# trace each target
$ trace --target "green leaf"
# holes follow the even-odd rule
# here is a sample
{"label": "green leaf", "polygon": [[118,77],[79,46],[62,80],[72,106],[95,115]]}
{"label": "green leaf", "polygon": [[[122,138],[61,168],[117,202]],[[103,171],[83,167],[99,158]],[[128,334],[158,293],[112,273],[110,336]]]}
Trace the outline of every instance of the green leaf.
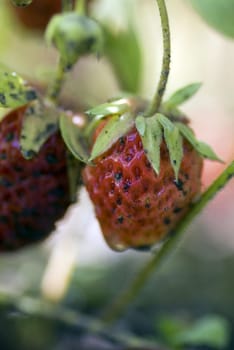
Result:
{"label": "green leaf", "polygon": [[140,85],[141,81],[142,65],[142,55],[141,46],[139,42],[139,39],[136,34],[137,32],[130,23],[128,30],[114,31],[112,27],[105,27],[104,33],[105,35],[105,53],[111,63],[115,73],[119,81],[120,88],[124,91],[135,93],[139,92]]}
{"label": "green leaf", "polygon": [[36,99],[37,99],[37,95],[34,89],[26,85],[25,81],[17,74],[14,72],[7,71],[1,64],[0,69],[0,107],[9,108],[15,108],[26,104]]}
{"label": "green leaf", "polygon": [[77,194],[78,190],[82,183],[81,178],[81,173],[82,163],[76,159],[70,151],[68,151],[67,154],[67,165],[69,182],[70,198],[72,202],[75,202],[77,199]]}
{"label": "green leaf", "polygon": [[176,123],[176,124],[180,131],[183,136],[187,139],[200,155],[211,160],[222,162],[223,162],[215,153],[209,145],[203,142],[197,140],[194,134],[190,128],[186,125],[182,123]]}
{"label": "green leaf", "polygon": [[138,116],[135,121],[135,124],[138,131],[141,136],[144,136],[145,131],[146,127],[146,118],[145,118],[142,116]]}
{"label": "green leaf", "polygon": [[124,135],[132,128],[134,124],[134,119],[131,113],[126,113],[120,116],[113,116],[107,123],[101,131],[94,144],[90,158],[90,161],[94,159],[98,156],[103,153],[111,147],[118,139]]}
{"label": "green leaf", "polygon": [[208,316],[202,318],[189,327],[183,331],[179,332],[175,337],[175,344],[180,345],[186,344],[191,345],[197,345],[210,346],[219,349],[225,349],[229,345],[230,339],[230,326],[226,319],[219,316],[212,315]]}
{"label": "green leaf", "polygon": [[83,162],[88,163],[89,154],[87,142],[83,135],[83,133],[79,126],[75,123],[74,116],[69,114],[61,113],[60,118],[60,130],[65,143],[70,151],[74,156],[76,158],[82,161]]}
{"label": "green leaf", "polygon": [[42,146],[47,140],[58,128],[58,121],[59,113],[57,109],[52,105],[45,105],[37,101],[33,101],[25,111],[25,113],[21,132],[20,143],[21,147],[21,151],[23,155],[26,159],[30,159],[36,154],[37,154]]}
{"label": "green leaf", "polygon": [[167,108],[171,108],[176,107],[180,105],[192,97],[200,88],[202,84],[200,83],[192,83],[194,84],[190,84],[178,90],[173,94],[169,97],[169,98],[164,104]]}
{"label": "green leaf", "polygon": [[234,1],[232,0],[190,0],[194,8],[208,24],[223,34],[229,37],[234,38]]}
{"label": "green leaf", "polygon": [[169,152],[170,160],[172,166],[175,174],[176,180],[178,180],[178,176],[183,156],[183,149],[182,138],[180,134],[179,130],[175,124],[171,122],[168,118],[161,114],[157,114],[157,117],[159,122],[162,126],[163,128],[165,141]]}
{"label": "green leaf", "polygon": [[163,339],[166,344],[170,345],[170,348],[177,349],[184,348],[184,346],[209,346],[213,348],[222,349],[226,349],[230,342],[230,336],[231,332],[230,325],[226,319],[217,315],[207,315],[197,320],[192,322],[187,320],[183,318],[176,317],[164,316],[161,319],[157,320],[157,331],[159,331]]}
{"label": "green leaf", "polygon": [[87,111],[85,112],[90,116],[94,116],[99,118],[100,119],[101,119],[109,115],[115,115],[119,114],[120,115],[126,112],[130,109],[129,102],[127,99],[123,98],[116,100],[106,103],[102,104]]}
{"label": "green leaf", "polygon": [[[139,124],[139,120],[138,123],[138,127],[136,123],[136,126],[141,136],[142,141],[145,153],[151,164],[156,173],[159,174],[160,170],[160,147],[162,140],[162,130],[161,126],[159,122],[155,116],[153,116],[148,118],[138,117],[137,119],[141,118],[145,119],[145,129],[143,134],[141,134],[138,128]],[[141,123],[143,122],[142,120]]]}

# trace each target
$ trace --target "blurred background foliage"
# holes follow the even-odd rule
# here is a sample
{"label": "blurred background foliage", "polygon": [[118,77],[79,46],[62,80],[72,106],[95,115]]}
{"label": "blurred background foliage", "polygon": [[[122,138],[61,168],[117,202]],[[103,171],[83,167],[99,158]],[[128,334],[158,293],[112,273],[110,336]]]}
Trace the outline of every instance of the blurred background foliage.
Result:
{"label": "blurred background foliage", "polygon": [[[13,254],[0,256],[0,349],[123,349],[131,348],[131,342],[118,341],[109,334],[91,332],[65,313],[61,318],[44,314],[33,300],[51,303],[56,306],[63,306],[73,312],[99,317],[110,302],[129,282],[140,266],[150,258],[150,254],[131,251],[121,254],[110,251],[104,243],[90,203],[86,193],[82,189],[78,201],[69,211],[64,220],[57,224],[57,229],[46,242]],[[234,301],[233,297],[234,283],[233,273],[234,265],[234,206],[233,202],[234,184],[233,179],[229,184],[192,224],[179,248],[152,278],[115,328],[115,332],[128,332],[142,338],[154,340],[165,345],[154,349],[234,349]],[[203,87],[196,97],[187,103],[184,108],[198,136],[210,143],[219,155],[227,162],[234,158],[234,101],[233,97],[234,69],[234,0],[167,0],[172,36],[172,56],[171,73],[167,93],[195,81],[203,81]],[[137,93],[148,99],[153,95],[160,70],[162,50],[160,23],[156,8],[156,2],[152,0],[93,0],[89,13],[102,22],[106,38],[105,54],[98,60],[93,57],[85,57],[80,60],[66,82],[61,99],[63,105],[78,112],[124,92]],[[57,52],[45,45],[42,32],[28,30],[17,19],[8,0],[0,1],[0,40],[1,62],[22,75],[33,84],[45,86],[53,75]],[[204,168],[203,180],[204,188],[221,172],[223,165],[207,161]],[[30,301],[23,303],[23,295],[35,298]],[[2,115],[7,111],[1,110]]]}

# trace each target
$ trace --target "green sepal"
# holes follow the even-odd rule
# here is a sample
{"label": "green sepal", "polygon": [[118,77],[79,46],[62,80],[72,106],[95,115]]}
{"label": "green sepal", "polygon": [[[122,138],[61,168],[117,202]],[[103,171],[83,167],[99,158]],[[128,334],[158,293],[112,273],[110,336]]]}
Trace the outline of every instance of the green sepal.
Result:
{"label": "green sepal", "polygon": [[171,122],[168,118],[161,114],[156,114],[158,121],[161,125],[163,129],[164,136],[167,147],[169,152],[170,162],[173,168],[175,174],[176,180],[178,180],[178,176],[183,156],[183,150],[182,137],[178,128],[175,124]]}
{"label": "green sepal", "polygon": [[144,135],[146,128],[146,118],[142,116],[138,116],[135,121],[135,124],[138,131],[141,136],[145,136]]}
{"label": "green sepal", "polygon": [[81,177],[81,173],[82,163],[74,157],[74,156],[68,149],[67,152],[67,169],[68,173],[69,183],[70,196],[71,202],[76,202],[77,198],[77,193],[79,188],[82,184]]}
{"label": "green sepal", "polygon": [[160,170],[160,147],[162,140],[162,128],[159,122],[155,116],[150,117],[146,118],[140,116],[136,118],[136,127],[141,137],[143,145],[143,147],[147,157],[156,173],[159,174]]}
{"label": "green sepal", "polygon": [[134,119],[133,115],[129,113],[126,113],[122,115],[121,116],[117,115],[112,116],[105,126],[103,128],[97,138],[95,142],[89,159],[90,161],[94,159],[109,149],[119,138],[123,136],[133,127],[134,123]]}
{"label": "green sepal", "polygon": [[32,102],[28,107],[25,112],[22,126],[20,140],[21,152],[25,159],[30,159],[39,152],[42,146],[48,139],[51,135],[55,133],[58,128],[58,124],[59,112],[54,105],[44,104],[38,100]]}
{"label": "green sepal", "polygon": [[87,142],[80,127],[74,122],[74,116],[69,114],[64,113],[60,113],[59,123],[61,134],[68,148],[75,158],[83,162],[88,163],[89,153],[88,149],[89,149]]}
{"label": "green sepal", "polygon": [[192,97],[194,95],[195,95],[200,88],[202,84],[199,82],[200,83],[196,83],[190,84],[178,90],[170,96],[168,100],[164,102],[164,107],[169,108],[169,109],[174,108],[182,104]]}
{"label": "green sepal", "polygon": [[36,99],[37,99],[37,94],[35,90],[31,87],[27,86],[25,82],[19,75],[14,72],[7,71],[1,64],[0,69],[0,107],[9,108],[14,108],[22,106]]}
{"label": "green sepal", "polygon": [[188,140],[189,142],[200,155],[205,158],[216,161],[223,162],[215,153],[209,145],[196,139],[196,138],[192,130],[186,125],[178,122],[176,124],[180,131],[180,132],[184,137],[184,138]]}
{"label": "green sepal", "polygon": [[86,114],[92,117],[98,117],[98,119],[101,119],[109,115],[120,115],[126,112],[130,109],[129,102],[127,99],[123,98],[117,100],[113,100],[110,102],[105,103],[86,111]]}

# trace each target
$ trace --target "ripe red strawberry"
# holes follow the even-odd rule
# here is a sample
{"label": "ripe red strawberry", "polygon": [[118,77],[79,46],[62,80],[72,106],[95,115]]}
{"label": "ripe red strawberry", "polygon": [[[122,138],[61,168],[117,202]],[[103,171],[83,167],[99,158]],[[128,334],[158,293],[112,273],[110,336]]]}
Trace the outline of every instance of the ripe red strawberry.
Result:
{"label": "ripe red strawberry", "polygon": [[20,150],[19,140],[23,116],[26,107],[21,107],[10,112],[0,123],[0,200],[1,204],[0,219],[0,251],[14,250],[28,244],[36,242],[45,238],[54,228],[55,221],[62,217],[70,202],[69,195],[69,187],[66,162],[66,149],[61,137],[58,133],[52,135],[42,147],[38,155],[30,160],[25,160],[22,156]]}
{"label": "ripe red strawberry", "polygon": [[[188,141],[183,140],[183,148],[184,154],[180,169],[178,181],[175,181],[175,175],[171,165],[165,141],[161,143],[161,164],[159,176],[153,169],[144,151],[139,133],[135,127],[125,136],[120,138],[110,149],[94,160],[95,166],[86,166],[83,172],[84,182],[95,207],[95,211],[105,239],[110,247],[119,251],[129,248],[144,248],[158,242],[172,231],[178,221],[184,216],[193,200],[199,195],[201,186],[200,180],[203,161],[201,157]],[[96,136],[101,131],[99,127]]]}

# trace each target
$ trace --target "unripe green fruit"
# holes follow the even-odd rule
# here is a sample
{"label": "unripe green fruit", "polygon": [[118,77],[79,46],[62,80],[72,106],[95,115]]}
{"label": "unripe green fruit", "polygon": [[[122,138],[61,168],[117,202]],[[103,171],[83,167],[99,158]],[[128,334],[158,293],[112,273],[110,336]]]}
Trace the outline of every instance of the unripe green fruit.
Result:
{"label": "unripe green fruit", "polygon": [[33,0],[11,0],[13,4],[19,7],[24,7],[32,3]]}
{"label": "unripe green fruit", "polygon": [[88,17],[80,15],[74,12],[67,12],[67,13],[56,15],[52,18],[47,28],[46,33],[46,39],[48,43],[52,43],[58,50],[60,53],[61,59],[66,69],[70,69],[76,62],[79,57],[86,54],[95,53],[99,53],[102,51],[103,43],[103,34],[100,25],[94,20]]}

